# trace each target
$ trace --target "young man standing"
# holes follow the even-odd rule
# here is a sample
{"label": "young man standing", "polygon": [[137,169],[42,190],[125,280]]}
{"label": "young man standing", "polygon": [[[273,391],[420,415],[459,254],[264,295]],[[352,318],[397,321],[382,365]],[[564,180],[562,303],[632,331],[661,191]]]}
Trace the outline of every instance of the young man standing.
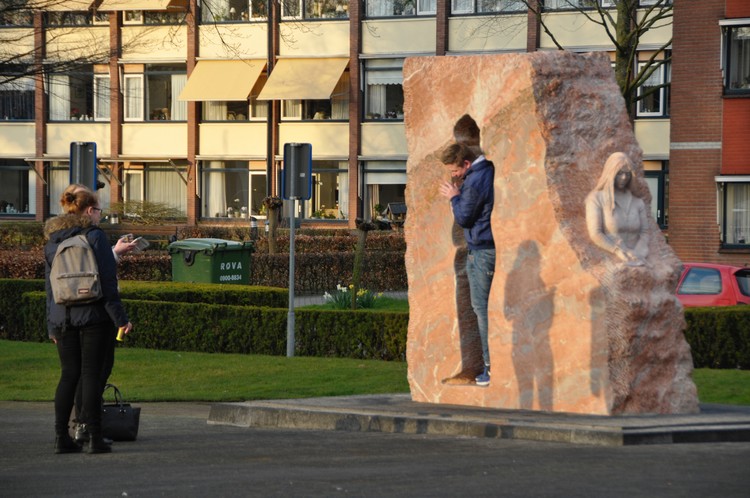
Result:
{"label": "young man standing", "polygon": [[494,164],[487,160],[478,148],[460,143],[449,145],[442,153],[442,162],[450,168],[451,177],[462,181],[460,188],[445,180],[439,187],[441,195],[450,200],[455,222],[464,229],[464,235],[469,249],[466,266],[472,307],[476,316],[482,347],[484,366],[482,373],[476,377],[476,384],[480,386],[488,386],[490,382],[490,357],[488,345],[488,298],[494,274],[496,252],[490,222],[494,201]]}

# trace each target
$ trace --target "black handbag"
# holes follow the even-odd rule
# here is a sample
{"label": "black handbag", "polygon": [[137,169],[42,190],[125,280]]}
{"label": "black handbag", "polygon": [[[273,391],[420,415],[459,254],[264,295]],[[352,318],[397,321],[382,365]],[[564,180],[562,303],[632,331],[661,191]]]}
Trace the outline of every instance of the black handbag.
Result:
{"label": "black handbag", "polygon": [[137,438],[141,408],[132,406],[124,401],[118,388],[112,384],[106,384],[104,391],[105,394],[108,389],[112,389],[114,394],[114,404],[103,403],[102,424],[102,433],[103,437],[111,439],[114,441],[133,441]]}

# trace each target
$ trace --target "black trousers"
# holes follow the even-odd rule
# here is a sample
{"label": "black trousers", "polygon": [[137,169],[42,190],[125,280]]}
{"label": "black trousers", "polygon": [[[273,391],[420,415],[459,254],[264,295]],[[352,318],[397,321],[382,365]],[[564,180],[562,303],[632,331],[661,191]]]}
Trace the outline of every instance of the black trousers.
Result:
{"label": "black trousers", "polygon": [[[101,388],[100,392],[103,392],[105,386],[113,369],[116,343],[117,328],[113,325],[109,324],[111,330],[105,337],[106,341],[104,355],[104,361],[101,376]],[[82,418],[83,405],[82,386],[80,381],[76,390],[75,403],[75,421],[83,423]]]}
{"label": "black trousers", "polygon": [[106,323],[79,328],[69,327],[61,337],[57,339],[57,348],[61,366],[61,374],[55,395],[55,430],[58,435],[67,433],[69,420],[74,404],[77,387],[81,383],[82,408],[79,421],[89,424],[96,430],[101,426],[101,402],[102,386],[101,379],[111,326]]}

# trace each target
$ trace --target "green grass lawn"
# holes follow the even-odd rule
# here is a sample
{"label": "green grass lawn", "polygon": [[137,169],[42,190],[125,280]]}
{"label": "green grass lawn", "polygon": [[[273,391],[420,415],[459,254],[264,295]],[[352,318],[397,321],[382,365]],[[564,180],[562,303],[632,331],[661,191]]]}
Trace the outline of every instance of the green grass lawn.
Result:
{"label": "green grass lawn", "polygon": [[[380,296],[375,299],[372,308],[360,309],[360,311],[374,310],[377,311],[386,311],[407,312],[409,311],[408,300],[404,299],[394,298],[386,296]],[[317,305],[310,305],[304,306],[298,309],[328,309],[332,310],[336,308],[334,304],[330,302]]]}
{"label": "green grass lawn", "polygon": [[[121,348],[117,350],[115,366],[110,381],[120,387],[127,401],[234,401],[389,393],[407,393],[406,363],[332,358],[287,357],[228,354],[190,353],[129,348]],[[31,343],[0,340],[0,401],[52,401],[59,374],[59,364],[54,343]],[[694,375],[701,402],[725,404],[750,405],[750,371],[698,369]]]}

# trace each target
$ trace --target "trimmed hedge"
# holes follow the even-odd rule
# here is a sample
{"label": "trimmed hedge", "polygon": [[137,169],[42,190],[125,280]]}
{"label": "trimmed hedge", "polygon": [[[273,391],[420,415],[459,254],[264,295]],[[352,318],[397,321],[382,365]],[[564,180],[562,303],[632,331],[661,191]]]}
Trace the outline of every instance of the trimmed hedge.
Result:
{"label": "trimmed hedge", "polygon": [[[145,301],[167,301],[187,303],[209,303],[227,305],[254,306],[263,306],[279,308],[288,308],[288,291],[280,288],[218,284],[204,284],[119,281],[120,295],[123,300],[134,299]],[[44,291],[44,279],[24,280],[0,279],[0,338],[11,339],[34,340],[35,335],[31,332],[31,339],[23,339],[29,335],[24,324],[36,323],[36,318],[32,312],[25,319],[21,297],[25,292]],[[38,312],[44,319],[45,311],[44,306]],[[42,320],[42,330],[46,331],[46,324]],[[45,331],[41,339],[47,339]]]}
{"label": "trimmed hedge", "polygon": [[[348,285],[353,279],[354,252],[296,253],[295,262],[295,291],[320,294],[336,289],[337,284]],[[376,251],[366,253],[361,286],[373,291],[402,290],[408,288],[403,251]],[[172,269],[171,256],[163,252],[147,251],[141,254],[125,255],[118,264],[118,277],[122,280],[157,281],[171,281]],[[287,288],[289,281],[289,255],[284,253],[275,255],[252,253],[251,258],[250,285]],[[30,251],[0,251],[0,278],[44,279],[44,260],[41,248]]]}
{"label": "trimmed hedge", "polygon": [[[162,349],[283,355],[286,350],[287,291],[283,289],[211,284],[136,282],[122,281],[121,286],[123,301],[136,328],[135,334],[128,338],[127,346]],[[336,356],[393,360],[404,360],[409,313],[363,311],[295,310],[295,342],[297,354],[307,356]],[[733,368],[750,369],[750,306],[708,308],[686,308],[685,315],[687,326],[685,336],[691,347],[695,368]],[[33,341],[47,341],[43,280],[14,280],[0,279],[0,338]]]}
{"label": "trimmed hedge", "polygon": [[687,323],[686,338],[692,349],[694,364],[698,367],[725,369],[737,368],[742,369],[750,369],[750,307],[744,306],[706,308],[690,308],[685,310],[685,316]]}
{"label": "trimmed hedge", "polygon": [[[284,355],[286,351],[286,327],[288,310],[264,307],[152,301],[124,299],[123,302],[135,327],[125,342],[125,346],[165,350],[276,355]],[[296,310],[295,315],[295,354],[302,356],[344,357],[360,359],[405,360],[405,347],[409,313]],[[26,328],[23,340],[34,341],[47,340],[44,310],[45,292],[26,292],[22,298]]]}

